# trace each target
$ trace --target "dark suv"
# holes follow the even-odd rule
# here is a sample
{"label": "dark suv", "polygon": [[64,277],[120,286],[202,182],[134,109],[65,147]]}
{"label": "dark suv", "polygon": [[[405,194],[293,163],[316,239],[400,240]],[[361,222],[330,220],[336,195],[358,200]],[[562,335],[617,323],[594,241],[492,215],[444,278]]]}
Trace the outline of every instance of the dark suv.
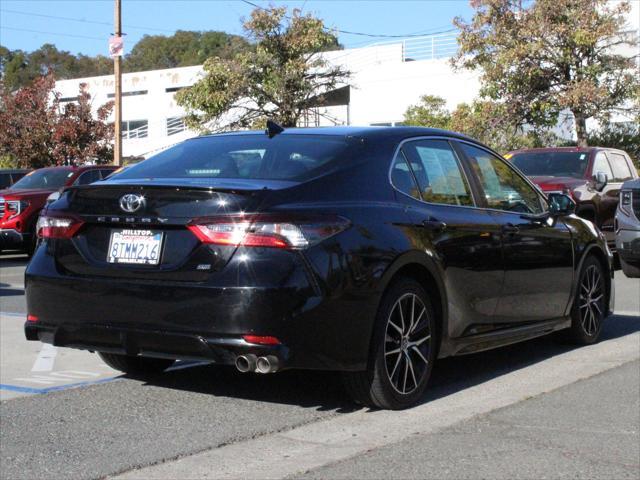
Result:
{"label": "dark suv", "polygon": [[632,161],[626,152],[616,149],[593,147],[580,148],[576,147],[558,148],[521,149],[504,155],[547,194],[553,192],[564,193],[572,197],[577,205],[576,214],[591,221],[605,234],[610,247],[614,248],[615,244],[614,219],[622,182],[639,177]]}
{"label": "dark suv", "polygon": [[32,171],[6,189],[0,191],[0,252],[4,250],[19,250],[31,253],[35,245],[35,228],[39,213],[45,205],[49,195],[70,186],[90,184],[106,177],[114,171],[117,167],[106,165],[92,165],[90,166],[65,166],[44,168]]}

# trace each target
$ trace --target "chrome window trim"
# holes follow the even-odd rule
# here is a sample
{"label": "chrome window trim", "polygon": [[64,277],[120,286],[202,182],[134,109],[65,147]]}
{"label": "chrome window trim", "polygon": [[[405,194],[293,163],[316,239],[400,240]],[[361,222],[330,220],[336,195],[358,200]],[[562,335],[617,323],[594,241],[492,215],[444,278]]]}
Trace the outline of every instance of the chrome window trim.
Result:
{"label": "chrome window trim", "polygon": [[[404,144],[414,141],[425,140],[444,140],[448,142],[456,138],[439,135],[435,136],[424,135],[426,136],[421,136],[405,138],[397,146],[393,153],[388,171],[388,180],[393,189],[403,195],[415,201],[428,205],[456,207],[459,208],[469,208],[487,210],[478,206],[475,196],[464,167],[460,158],[454,148],[450,144],[449,146],[455,157],[459,168],[463,175],[470,193],[474,205],[459,205],[453,204],[428,202],[422,199],[422,193],[418,182],[407,158],[403,151],[401,151]],[[391,175],[394,163],[400,150],[410,169],[411,175],[420,193],[420,198],[413,197],[397,188],[392,182]]]}

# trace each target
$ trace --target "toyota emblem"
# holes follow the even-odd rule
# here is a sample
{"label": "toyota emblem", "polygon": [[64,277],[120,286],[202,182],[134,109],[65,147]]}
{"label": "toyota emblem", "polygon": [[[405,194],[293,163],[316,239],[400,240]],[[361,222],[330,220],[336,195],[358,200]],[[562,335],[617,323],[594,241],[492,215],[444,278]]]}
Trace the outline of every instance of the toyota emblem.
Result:
{"label": "toyota emblem", "polygon": [[133,213],[139,210],[145,206],[146,202],[145,197],[141,195],[135,194],[127,194],[122,196],[119,203],[122,210],[128,213]]}

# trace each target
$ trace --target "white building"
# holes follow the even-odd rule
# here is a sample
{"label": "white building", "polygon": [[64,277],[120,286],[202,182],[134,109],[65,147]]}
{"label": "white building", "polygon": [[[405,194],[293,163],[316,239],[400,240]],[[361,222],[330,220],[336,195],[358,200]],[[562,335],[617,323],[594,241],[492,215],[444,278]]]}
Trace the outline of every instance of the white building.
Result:
{"label": "white building", "polygon": [[[429,94],[444,98],[450,111],[460,103],[473,101],[479,90],[479,73],[453,70],[448,60],[457,50],[455,32],[400,41],[325,53],[329,61],[342,65],[353,74],[348,85],[334,96],[333,106],[319,109],[303,121],[301,126],[336,125],[395,125],[401,122],[407,107],[416,103],[422,95]],[[181,119],[186,112],[176,104],[174,97],[175,92],[196,82],[202,74],[202,66],[178,68],[123,74],[123,156],[146,156],[197,134],[186,129]],[[86,83],[96,108],[114,97],[114,76],[101,76],[56,82],[56,89],[61,95],[61,102],[73,101],[77,97],[80,83]],[[564,125],[565,135],[572,135],[572,125]],[[632,31],[638,35],[638,20],[632,23]],[[639,13],[635,4],[634,13]]]}

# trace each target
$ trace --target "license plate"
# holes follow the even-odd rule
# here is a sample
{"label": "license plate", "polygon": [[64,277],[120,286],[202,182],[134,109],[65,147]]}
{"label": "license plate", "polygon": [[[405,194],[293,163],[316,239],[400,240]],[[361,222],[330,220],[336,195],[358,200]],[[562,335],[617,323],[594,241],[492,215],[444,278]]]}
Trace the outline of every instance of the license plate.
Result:
{"label": "license plate", "polygon": [[163,238],[163,233],[149,230],[125,229],[121,230],[112,230],[107,259],[109,263],[142,264],[156,265],[159,263]]}

